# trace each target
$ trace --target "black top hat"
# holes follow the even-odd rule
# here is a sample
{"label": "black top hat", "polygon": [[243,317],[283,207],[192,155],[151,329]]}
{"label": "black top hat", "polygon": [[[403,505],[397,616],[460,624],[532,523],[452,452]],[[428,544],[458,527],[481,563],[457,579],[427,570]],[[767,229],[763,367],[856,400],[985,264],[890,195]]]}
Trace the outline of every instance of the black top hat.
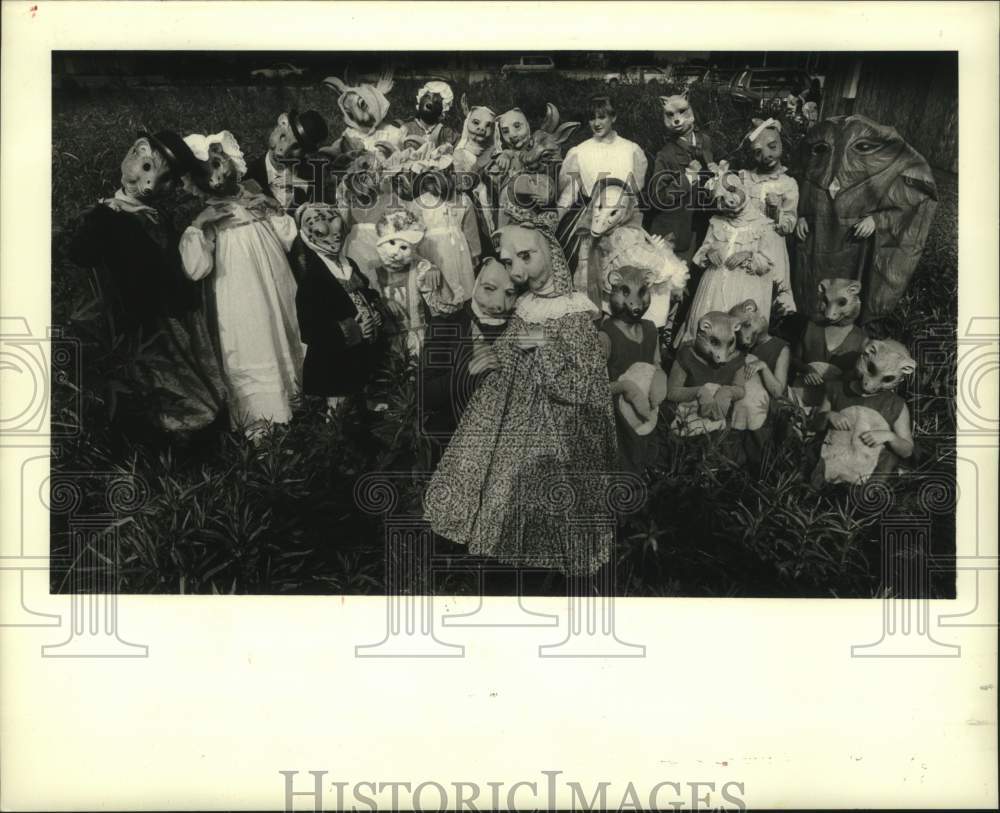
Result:
{"label": "black top hat", "polygon": [[180,175],[197,169],[200,165],[190,148],[178,134],[172,131],[160,131],[154,134],[144,132],[138,133],[139,137],[147,138],[155,148],[164,155],[174,175]]}
{"label": "black top hat", "polygon": [[317,112],[313,110],[308,110],[299,114],[293,109],[288,114],[289,122],[293,133],[298,143],[308,152],[315,152],[328,136],[328,127],[323,117]]}

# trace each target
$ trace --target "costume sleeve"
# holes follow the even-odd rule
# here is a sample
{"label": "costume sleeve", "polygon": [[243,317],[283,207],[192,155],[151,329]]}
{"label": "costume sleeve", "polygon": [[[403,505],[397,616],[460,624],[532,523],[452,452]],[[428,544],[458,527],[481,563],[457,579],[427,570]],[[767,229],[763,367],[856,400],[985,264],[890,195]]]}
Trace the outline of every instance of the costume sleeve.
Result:
{"label": "costume sleeve", "polygon": [[641,190],[645,188],[645,183],[648,166],[648,161],[644,152],[638,145],[633,145],[633,176],[637,188]]}
{"label": "costume sleeve", "polygon": [[441,281],[437,289],[432,288],[427,281],[427,273],[437,267],[422,258],[411,272],[416,274],[416,287],[427,306],[432,316],[455,313],[461,308],[466,297],[461,285],[457,283],[450,285],[438,268]]}
{"label": "costume sleeve", "polygon": [[798,213],[798,205],[799,195],[797,182],[792,178],[785,176],[787,182],[784,191],[780,209],[778,223],[784,231],[789,232],[794,229],[797,221]]}
{"label": "costume sleeve", "polygon": [[282,214],[268,218],[285,252],[289,252],[297,234],[297,229],[294,218],[287,214]]}
{"label": "costume sleeve", "polygon": [[214,233],[207,234],[201,228],[190,226],[184,230],[179,243],[179,250],[184,271],[191,280],[200,280],[207,276],[214,268],[214,259],[216,240]]}
{"label": "costume sleeve", "polygon": [[100,261],[102,254],[101,246],[103,241],[98,238],[100,230],[97,224],[98,215],[95,208],[90,208],[83,213],[68,246],[68,253],[71,260],[78,265],[86,267],[95,265]]}
{"label": "costume sleeve", "polygon": [[557,207],[561,209],[569,208],[578,198],[581,185],[578,152],[574,146],[567,154],[559,170],[559,195],[557,201]]}

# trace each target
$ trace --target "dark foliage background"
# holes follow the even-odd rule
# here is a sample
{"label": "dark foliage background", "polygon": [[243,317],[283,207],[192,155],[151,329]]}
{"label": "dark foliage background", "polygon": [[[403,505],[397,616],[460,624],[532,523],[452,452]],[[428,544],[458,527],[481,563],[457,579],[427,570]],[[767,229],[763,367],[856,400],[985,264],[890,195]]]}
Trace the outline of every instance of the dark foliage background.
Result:
{"label": "dark foliage background", "polygon": [[[353,497],[356,478],[372,470],[401,472],[405,503],[417,507],[430,450],[416,431],[415,371],[402,359],[392,358],[378,380],[390,407],[376,419],[349,410],[329,424],[308,408],[289,426],[275,427],[257,448],[231,433],[211,434],[183,446],[110,428],[134,393],[128,369],[142,359],[142,347],[124,339],[106,319],[91,274],[69,262],[64,249],[79,212],[119,187],[119,163],[138,131],[170,128],[182,133],[232,130],[249,157],[261,153],[276,116],[291,107],[322,110],[336,135],[342,128],[333,91],[321,86],[264,83],[252,86],[67,87],[54,93],[52,163],[52,321],[82,346],[84,379],[57,382],[53,394],[53,421],[83,430],[54,449],[53,472],[71,472],[95,504],[103,490],[96,472],[116,472],[138,478],[147,487],[148,501],[118,521],[117,589],[122,592],[269,593],[376,593],[384,591],[385,553],[380,518],[359,511]],[[752,478],[709,447],[664,436],[665,452],[649,479],[649,501],[621,526],[617,578],[621,594],[653,596],[870,596],[899,591],[891,571],[884,579],[880,561],[883,508],[844,488],[814,493],[803,476],[803,443],[790,431],[771,451],[762,476]],[[912,471],[885,483],[894,500],[890,512],[929,523],[934,556],[954,554],[954,505],[946,498],[928,499],[928,483],[954,493],[954,382],[957,311],[957,182],[953,175],[938,177],[941,200],[926,252],[907,296],[881,329],[920,353],[920,348],[937,348],[934,365],[922,365],[903,393],[914,412],[916,449]],[[550,75],[509,81],[494,79],[455,91],[499,111],[517,105],[537,124],[548,101],[556,103],[564,120],[586,121],[586,99],[609,88],[602,83]],[[619,133],[645,147],[651,159],[663,141],[656,85],[615,87]],[[702,126],[714,136],[720,156],[739,164],[738,146],[750,122],[724,98],[702,88],[691,92]],[[52,515],[53,591],[67,590],[70,559],[66,518]],[[457,569],[438,578],[435,589],[445,594],[478,591],[475,575]],[[419,80],[398,80],[390,96],[393,116],[408,117]],[[954,596],[954,572],[937,569],[930,585],[934,596]],[[791,149],[801,132],[790,122],[783,133]],[[457,102],[449,123],[461,128]],[[569,143],[587,138],[585,123]]]}

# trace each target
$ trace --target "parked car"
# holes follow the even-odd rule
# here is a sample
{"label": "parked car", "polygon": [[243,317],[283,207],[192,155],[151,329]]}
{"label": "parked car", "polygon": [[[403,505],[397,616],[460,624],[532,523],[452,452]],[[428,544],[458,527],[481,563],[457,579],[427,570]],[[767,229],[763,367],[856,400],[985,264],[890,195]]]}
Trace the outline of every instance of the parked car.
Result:
{"label": "parked car", "polygon": [[513,62],[502,65],[500,69],[500,75],[505,78],[511,75],[522,74],[530,74],[553,71],[555,67],[552,58],[548,56],[522,56],[515,59]]}
{"label": "parked car", "polygon": [[659,83],[667,83],[670,78],[668,71],[659,67],[645,65],[647,66],[630,66],[621,71],[605,73],[604,81],[611,85],[623,84],[636,85],[654,82]]}
{"label": "parked car", "polygon": [[[785,106],[787,97],[795,97],[812,90],[816,84],[805,70],[791,68],[770,67],[766,68],[747,68],[737,73],[729,83],[718,88],[719,92],[732,98],[734,102],[747,107],[767,111],[775,111]],[[818,103],[818,99],[809,98]]]}
{"label": "parked car", "polygon": [[272,79],[285,78],[291,76],[300,76],[305,74],[306,70],[290,63],[277,63],[269,67],[255,70],[251,72],[251,77],[259,79]]}
{"label": "parked car", "polygon": [[674,83],[683,86],[688,86],[705,81],[710,71],[709,66],[696,63],[679,63],[671,66],[670,73],[670,80]]}

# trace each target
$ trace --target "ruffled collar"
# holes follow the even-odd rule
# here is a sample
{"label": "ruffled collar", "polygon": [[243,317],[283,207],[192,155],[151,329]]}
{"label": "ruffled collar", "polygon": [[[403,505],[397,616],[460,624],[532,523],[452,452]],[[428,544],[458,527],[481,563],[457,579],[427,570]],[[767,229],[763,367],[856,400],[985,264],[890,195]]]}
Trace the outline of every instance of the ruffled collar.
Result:
{"label": "ruffled collar", "polygon": [[779,163],[773,170],[765,173],[758,172],[754,170],[750,170],[749,173],[750,178],[755,181],[760,181],[776,179],[786,174],[788,169]]}
{"label": "ruffled collar", "polygon": [[576,291],[566,294],[539,295],[529,291],[521,296],[516,302],[514,315],[527,323],[538,324],[561,318],[567,315],[577,313],[598,314],[599,310],[589,297],[582,293]]}

